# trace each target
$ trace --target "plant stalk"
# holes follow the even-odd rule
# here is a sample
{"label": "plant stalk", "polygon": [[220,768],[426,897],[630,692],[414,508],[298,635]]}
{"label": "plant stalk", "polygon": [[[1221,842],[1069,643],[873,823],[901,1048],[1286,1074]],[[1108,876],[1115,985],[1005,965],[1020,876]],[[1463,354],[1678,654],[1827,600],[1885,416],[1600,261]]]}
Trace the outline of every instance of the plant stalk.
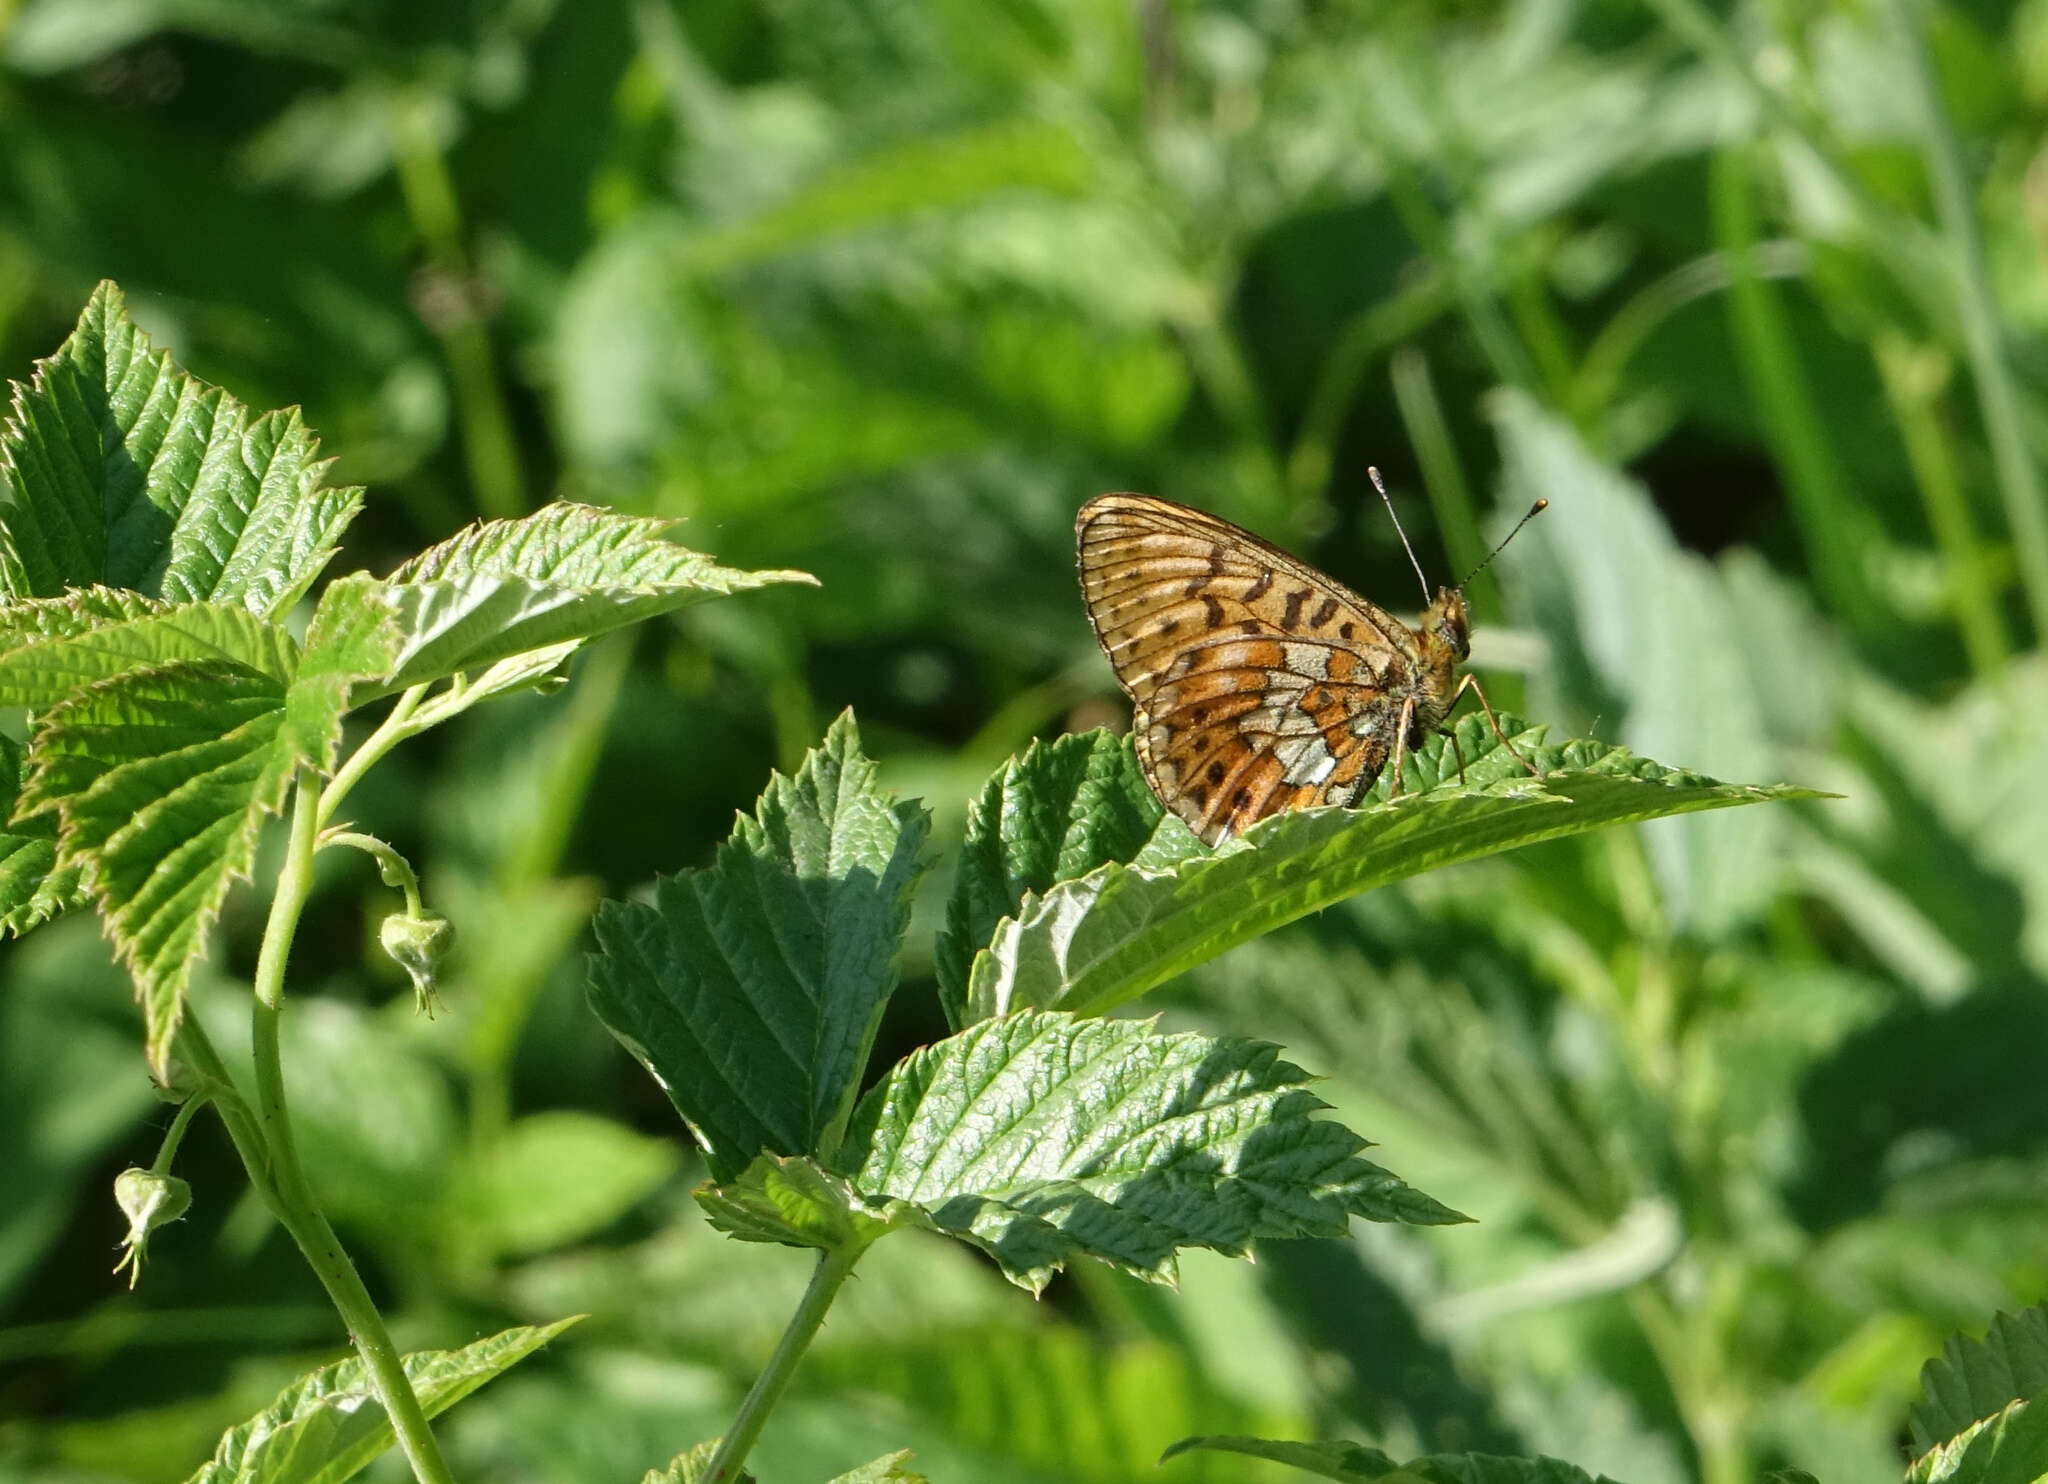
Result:
{"label": "plant stalk", "polygon": [[1887,9],[1898,32],[1920,115],[1921,141],[1954,283],[1955,306],[2017,558],[2036,642],[2048,637],[2048,498],[2027,442],[2016,388],[1958,140],[1945,114],[1924,39],[1905,0],[1887,0]]}
{"label": "plant stalk", "polygon": [[279,1038],[285,970],[293,937],[311,888],[322,793],[311,775],[303,775],[296,786],[288,846],[259,953],[252,1018],[252,1041],[258,1093],[258,1116],[268,1157],[273,1210],[300,1248],[342,1318],[392,1424],[398,1442],[420,1484],[454,1484],[396,1349],[365,1285],[317,1205],[296,1154],[285,1098]]}
{"label": "plant stalk", "polygon": [[833,1300],[867,1244],[856,1242],[822,1253],[805,1292],[766,1367],[756,1379],[733,1422],[720,1441],[703,1476],[708,1484],[726,1484],[739,1477],[739,1472],[765,1424],[768,1415],[787,1386],[803,1354],[818,1331]]}

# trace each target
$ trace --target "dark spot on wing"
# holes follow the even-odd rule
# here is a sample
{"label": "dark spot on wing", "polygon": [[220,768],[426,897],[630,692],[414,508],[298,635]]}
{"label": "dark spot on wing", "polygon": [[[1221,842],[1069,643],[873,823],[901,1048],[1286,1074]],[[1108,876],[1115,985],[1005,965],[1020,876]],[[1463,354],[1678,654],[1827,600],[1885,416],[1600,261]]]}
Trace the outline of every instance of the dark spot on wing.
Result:
{"label": "dark spot on wing", "polygon": [[1219,785],[1223,782],[1226,772],[1223,762],[1219,760],[1210,763],[1205,771],[1205,776],[1208,782],[1213,785]]}
{"label": "dark spot on wing", "polygon": [[1347,620],[1339,626],[1339,637],[1346,641],[1352,641],[1355,637],[1355,625]]}
{"label": "dark spot on wing", "polygon": [[1268,568],[1262,570],[1257,580],[1244,596],[1244,602],[1253,602],[1262,597],[1272,587],[1273,575],[1272,569]]}
{"label": "dark spot on wing", "polygon": [[1312,595],[1308,589],[1298,589],[1290,591],[1286,596],[1284,611],[1279,623],[1283,629],[1291,631],[1300,625],[1302,607]]}
{"label": "dark spot on wing", "polygon": [[1339,604],[1335,598],[1326,597],[1310,618],[1310,627],[1319,629],[1327,624],[1337,611]]}
{"label": "dark spot on wing", "polygon": [[1202,594],[1208,626],[1212,628],[1221,627],[1223,621],[1223,610],[1220,601],[1210,594]]}

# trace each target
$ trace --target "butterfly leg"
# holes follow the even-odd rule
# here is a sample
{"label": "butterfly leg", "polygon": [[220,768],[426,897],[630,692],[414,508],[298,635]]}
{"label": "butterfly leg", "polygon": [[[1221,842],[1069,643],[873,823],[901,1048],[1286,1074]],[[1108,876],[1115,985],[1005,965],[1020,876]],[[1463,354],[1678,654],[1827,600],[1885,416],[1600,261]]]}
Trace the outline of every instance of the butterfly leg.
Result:
{"label": "butterfly leg", "polygon": [[1454,754],[1460,788],[1465,786],[1465,767],[1461,747],[1454,728],[1446,726],[1439,729],[1439,734],[1446,738]]}
{"label": "butterfly leg", "polygon": [[1404,700],[1397,718],[1395,747],[1393,761],[1393,781],[1388,795],[1389,801],[1400,795],[1405,779],[1405,763],[1407,748],[1407,738],[1414,719],[1417,704],[1415,696],[1411,695]]}
{"label": "butterfly leg", "polygon": [[1531,776],[1540,779],[1545,776],[1513,743],[1506,735],[1483,689],[1476,676],[1468,672],[1461,677],[1450,702],[1454,707],[1457,700],[1468,689],[1475,695],[1482,707],[1492,729],[1499,740]]}

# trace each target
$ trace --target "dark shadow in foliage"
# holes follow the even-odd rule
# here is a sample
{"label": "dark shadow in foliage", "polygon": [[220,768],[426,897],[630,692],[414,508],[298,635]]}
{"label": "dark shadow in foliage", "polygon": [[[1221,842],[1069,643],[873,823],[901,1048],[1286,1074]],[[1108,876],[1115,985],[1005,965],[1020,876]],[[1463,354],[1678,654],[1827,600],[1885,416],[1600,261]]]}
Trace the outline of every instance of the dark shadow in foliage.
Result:
{"label": "dark shadow in foliage", "polygon": [[1267,1295],[1285,1315],[1304,1350],[1339,1355],[1346,1363],[1346,1380],[1330,1399],[1345,1419],[1379,1435],[1405,1421],[1425,1452],[1523,1452],[1525,1442],[1495,1417],[1489,1398],[1463,1380],[1448,1350],[1423,1335],[1408,1304],[1381,1278],[1368,1268],[1347,1241],[1262,1241],[1257,1271]]}
{"label": "dark shadow in foliage", "polygon": [[1973,1158],[2038,1154],[2048,1149],[2048,1078],[2042,1075],[2042,1048],[2048,1045],[2048,989],[2035,980],[2013,979],[1945,1007],[1906,1006],[1848,1039],[1805,1078],[1797,1099],[1812,1152],[1805,1178],[1787,1194],[1793,1211],[1810,1229],[1823,1230],[1876,1209],[1890,1181],[1886,1160],[1908,1135],[1940,1135],[1946,1163]]}

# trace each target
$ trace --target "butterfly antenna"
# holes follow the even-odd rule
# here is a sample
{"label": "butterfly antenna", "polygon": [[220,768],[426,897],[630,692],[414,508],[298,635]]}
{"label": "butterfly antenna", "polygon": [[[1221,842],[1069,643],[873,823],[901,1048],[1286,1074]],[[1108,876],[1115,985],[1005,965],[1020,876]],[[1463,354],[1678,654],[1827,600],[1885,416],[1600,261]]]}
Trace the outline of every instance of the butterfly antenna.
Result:
{"label": "butterfly antenna", "polygon": [[1426,606],[1432,600],[1427,580],[1401,525],[1387,489],[1377,468],[1369,466],[1368,473],[1371,481],[1379,493],[1392,519],[1401,542],[1422,587]]}
{"label": "butterfly antenna", "polygon": [[1549,507],[1547,499],[1539,498],[1511,531],[1458,585],[1461,590],[1481,571],[1485,568],[1529,521]]}

